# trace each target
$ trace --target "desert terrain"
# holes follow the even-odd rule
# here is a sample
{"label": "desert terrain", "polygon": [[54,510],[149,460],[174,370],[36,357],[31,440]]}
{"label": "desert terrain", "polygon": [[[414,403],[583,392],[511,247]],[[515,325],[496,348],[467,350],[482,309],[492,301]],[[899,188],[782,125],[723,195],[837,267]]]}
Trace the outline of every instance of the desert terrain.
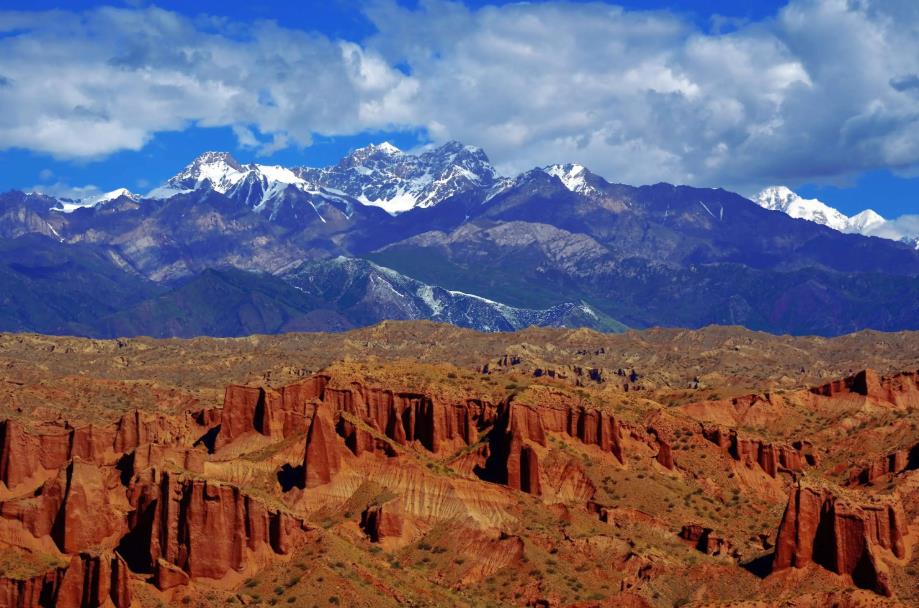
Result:
{"label": "desert terrain", "polygon": [[919,604],[919,472],[919,334],[864,332],[833,338],[786,337],[727,327],[686,330],[658,329],[612,335],[587,330],[537,329],[491,335],[428,322],[387,322],[341,334],[294,334],[229,338],[99,340],[22,334],[0,334],[0,606],[152,607],[180,606],[911,606]]}

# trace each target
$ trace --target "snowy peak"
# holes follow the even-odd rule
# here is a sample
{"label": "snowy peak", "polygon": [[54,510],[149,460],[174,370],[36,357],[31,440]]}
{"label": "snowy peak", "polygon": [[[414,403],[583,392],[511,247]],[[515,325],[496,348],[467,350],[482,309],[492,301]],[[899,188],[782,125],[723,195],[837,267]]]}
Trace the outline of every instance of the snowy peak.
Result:
{"label": "snowy peak", "polygon": [[592,175],[583,165],[569,163],[567,164],[554,164],[543,168],[544,172],[552,176],[557,177],[568,190],[581,194],[591,194],[597,191],[589,183],[589,179]]}
{"label": "snowy peak", "polygon": [[342,170],[353,169],[360,171],[363,167],[370,170],[387,166],[398,161],[398,157],[402,156],[405,154],[395,146],[386,141],[380,144],[373,144],[360,148],[354,150],[347,155],[337,164]]}
{"label": "snowy peak", "polygon": [[85,202],[90,202],[93,204],[97,204],[115,200],[119,198],[124,197],[134,200],[139,200],[139,196],[124,188],[119,188],[114,190],[94,197],[90,197],[86,199],[81,199]]}
{"label": "snowy peak", "polygon": [[872,209],[867,209],[849,218],[849,227],[850,231],[862,234],[867,234],[871,231],[881,226],[886,223],[886,219]]}
{"label": "snowy peak", "polygon": [[848,231],[849,225],[849,218],[837,210],[816,199],[804,199],[785,186],[775,186],[764,189],[755,197],[754,202],[767,209],[784,212],[791,217],[815,222],[843,232]]}
{"label": "snowy peak", "polygon": [[226,152],[214,151],[209,151],[201,154],[188,165],[183,173],[191,175],[199,175],[212,167],[228,167],[238,171],[242,171],[242,165],[230,154]]}
{"label": "snowy peak", "polygon": [[198,157],[181,172],[148,194],[148,198],[163,199],[201,189],[209,189],[226,195],[243,203],[250,208],[259,209],[269,207],[272,200],[283,195],[286,189],[291,186],[302,191],[310,191],[314,188],[306,181],[291,170],[278,165],[241,164],[227,152],[206,152]]}
{"label": "snowy peak", "polygon": [[72,213],[78,209],[95,207],[110,202],[118,200],[124,197],[134,201],[140,200],[140,196],[135,194],[124,188],[119,188],[112,191],[97,195],[75,199],[59,199],[56,209],[64,213]]}
{"label": "snowy peak", "polygon": [[873,210],[867,209],[850,217],[816,199],[804,199],[785,186],[774,186],[763,190],[752,200],[764,208],[783,212],[794,218],[809,220],[829,227],[841,232],[888,238],[892,238],[888,232],[899,233],[895,230],[887,231],[886,229],[893,226],[894,222],[890,222]]}
{"label": "snowy peak", "polygon": [[489,192],[499,177],[481,148],[452,141],[417,155],[405,153],[389,142],[369,145],[352,151],[336,164],[325,168],[300,167],[292,168],[254,164],[241,164],[226,152],[208,152],[199,156],[181,172],[148,194],[149,198],[166,198],[204,188],[219,192],[237,200],[243,200],[252,209],[272,208],[271,201],[290,185],[312,196],[337,196],[339,204],[344,197],[356,203],[379,207],[393,215],[414,209],[432,207],[455,195],[469,191]]}
{"label": "snowy peak", "polygon": [[432,207],[455,195],[469,191],[484,192],[492,188],[497,178],[496,172],[482,149],[452,141],[439,147],[428,150],[418,155],[405,153],[388,143],[368,146],[351,152],[335,166],[319,169],[302,167],[296,170],[298,175],[323,187],[339,191],[368,206],[377,206],[394,215],[418,208]]}

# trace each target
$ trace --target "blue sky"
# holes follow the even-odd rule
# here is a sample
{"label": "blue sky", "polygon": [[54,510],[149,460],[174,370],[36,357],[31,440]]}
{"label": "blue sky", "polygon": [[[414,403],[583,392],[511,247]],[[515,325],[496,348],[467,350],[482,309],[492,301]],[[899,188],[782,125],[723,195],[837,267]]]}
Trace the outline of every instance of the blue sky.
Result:
{"label": "blue sky", "polygon": [[919,9],[906,0],[792,0],[788,3],[745,0],[533,3],[420,1],[218,2],[97,3],[6,0],[0,18],[0,187],[77,193],[126,187],[142,193],[172,175],[204,149],[228,150],[244,162],[319,165],[332,163],[352,148],[386,139],[406,150],[454,138],[483,147],[505,174],[552,162],[579,161],[614,182],[645,183],[663,181],[727,187],[749,195],[764,186],[781,183],[851,214],[870,206],[887,217],[919,213],[919,148],[919,44],[909,32],[919,25]]}

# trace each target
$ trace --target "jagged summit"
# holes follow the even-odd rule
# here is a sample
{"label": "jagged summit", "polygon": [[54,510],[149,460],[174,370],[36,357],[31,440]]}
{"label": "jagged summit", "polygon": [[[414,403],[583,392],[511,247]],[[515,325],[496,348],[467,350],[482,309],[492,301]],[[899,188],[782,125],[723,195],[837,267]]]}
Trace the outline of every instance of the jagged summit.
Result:
{"label": "jagged summit", "polygon": [[361,204],[379,207],[392,214],[434,206],[456,194],[473,190],[488,191],[499,177],[482,149],[451,140],[444,145],[416,154],[409,154],[388,142],[373,144],[353,150],[335,165],[321,168],[305,167],[289,168],[256,164],[240,164],[230,153],[210,151],[200,155],[178,174],[148,194],[149,198],[162,199],[205,188],[242,200],[252,209],[274,209],[277,197],[292,187],[312,196],[348,197]]}
{"label": "jagged summit", "polygon": [[817,199],[804,199],[786,186],[773,186],[764,189],[753,198],[754,202],[767,209],[782,212],[794,218],[803,219],[827,226],[841,232],[871,235],[888,221],[870,208],[850,217]]}
{"label": "jagged summit", "polygon": [[557,177],[568,190],[581,194],[589,196],[599,194],[597,183],[605,181],[582,165],[573,163],[555,164],[544,167],[542,171],[552,176]]}
{"label": "jagged summit", "polygon": [[[50,209],[66,213],[72,213],[78,209],[96,207],[100,205],[124,198],[134,201],[138,201],[140,197],[126,188],[118,188],[114,190],[100,194],[79,198],[61,198],[55,199],[55,205]],[[32,195],[44,195],[39,192],[33,192]]]}
{"label": "jagged summit", "polygon": [[346,194],[364,205],[379,207],[394,215],[415,209],[432,207],[455,195],[466,192],[484,192],[492,188],[499,177],[484,152],[479,148],[452,141],[441,146],[416,154],[406,153],[386,142],[354,150],[334,166],[323,168],[301,167],[295,170],[300,177],[313,184]]}

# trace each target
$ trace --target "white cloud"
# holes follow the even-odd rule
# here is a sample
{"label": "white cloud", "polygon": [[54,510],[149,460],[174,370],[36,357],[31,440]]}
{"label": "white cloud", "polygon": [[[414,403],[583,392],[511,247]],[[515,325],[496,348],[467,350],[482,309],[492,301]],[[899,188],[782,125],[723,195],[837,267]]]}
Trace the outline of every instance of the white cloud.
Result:
{"label": "white cloud", "polygon": [[[0,70],[5,82],[0,88],[0,148],[20,147],[68,158],[95,158],[123,149],[138,150],[157,132],[184,129],[191,125],[234,127],[241,143],[268,153],[292,143],[309,146],[313,134],[335,135],[400,126],[395,122],[407,115],[398,93],[411,87],[410,78],[385,64],[374,52],[267,22],[242,25],[213,20],[202,23],[156,8],[139,10],[103,8],[86,13],[0,13],[0,31],[10,33],[0,38]],[[253,129],[264,135],[256,142]]]}
{"label": "white cloud", "polygon": [[913,239],[919,238],[919,215],[906,214],[892,220],[888,220],[869,232],[870,235],[894,240]]}
{"label": "white cloud", "polygon": [[764,22],[744,24],[724,35],[706,33],[666,12],[631,12],[603,5],[517,4],[473,10],[429,0],[413,11],[384,2],[369,13],[381,31],[371,44],[392,62],[406,61],[417,81],[416,114],[436,137],[473,141],[485,148],[508,172],[557,161],[577,161],[614,180],[635,183],[669,181],[750,189],[769,182],[836,181],[869,168],[889,167],[904,171],[919,164],[919,105],[910,85],[919,71],[919,14],[907,3],[830,0],[797,0]]}
{"label": "white cloud", "polygon": [[581,163],[613,180],[634,183],[665,181],[726,186],[748,192],[770,183],[838,182],[867,169],[886,167],[905,174],[919,171],[919,5],[911,0],[793,0],[774,17],[755,23],[732,22],[729,33],[705,32],[681,16],[663,11],[641,12],[601,4],[523,3],[473,9],[440,0],[422,0],[414,10],[381,0],[366,9],[380,33],[366,41],[338,41],[265,22],[238,25],[221,19],[190,20],[167,11],[102,9],[88,13],[0,13],[0,53],[0,107],[0,148],[18,146],[70,158],[100,157],[116,150],[141,148],[155,132],[198,126],[232,126],[241,145],[265,154],[289,145],[309,146],[315,133],[330,136],[393,128],[424,128],[433,140],[457,139],[482,146],[506,173],[560,161]]}

